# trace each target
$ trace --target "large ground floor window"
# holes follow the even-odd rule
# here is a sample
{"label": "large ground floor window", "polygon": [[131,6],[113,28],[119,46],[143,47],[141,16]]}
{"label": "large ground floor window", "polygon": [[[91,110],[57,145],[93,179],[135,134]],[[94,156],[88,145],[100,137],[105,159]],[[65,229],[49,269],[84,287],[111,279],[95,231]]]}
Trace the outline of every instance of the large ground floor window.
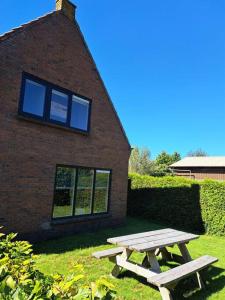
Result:
{"label": "large ground floor window", "polygon": [[111,181],[111,172],[110,170],[79,167],[63,166],[57,166],[56,170],[53,214],[53,218],[71,217],[76,216],[88,215],[104,213],[108,212],[110,187]]}

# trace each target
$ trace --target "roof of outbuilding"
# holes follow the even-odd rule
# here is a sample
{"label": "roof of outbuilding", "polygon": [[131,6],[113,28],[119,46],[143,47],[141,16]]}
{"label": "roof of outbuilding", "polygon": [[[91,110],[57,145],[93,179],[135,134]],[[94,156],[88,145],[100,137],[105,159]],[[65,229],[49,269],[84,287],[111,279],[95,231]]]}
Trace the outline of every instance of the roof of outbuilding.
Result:
{"label": "roof of outbuilding", "polygon": [[186,157],[177,162],[170,165],[170,167],[211,167],[225,167],[225,156],[213,156],[209,157],[208,156],[204,157]]}

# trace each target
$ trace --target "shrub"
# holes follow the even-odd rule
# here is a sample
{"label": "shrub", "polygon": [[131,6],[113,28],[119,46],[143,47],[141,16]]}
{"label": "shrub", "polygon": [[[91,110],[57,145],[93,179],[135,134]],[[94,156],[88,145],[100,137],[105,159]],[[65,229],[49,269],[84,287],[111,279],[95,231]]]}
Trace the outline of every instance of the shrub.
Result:
{"label": "shrub", "polygon": [[96,281],[88,285],[84,285],[84,278],[82,266],[80,265],[75,266],[73,272],[68,276],[58,274],[51,276],[43,274],[35,268],[35,257],[32,251],[32,247],[27,241],[14,241],[16,234],[12,233],[8,235],[0,234],[0,299],[3,300],[58,300],[63,299],[70,300],[74,299],[79,300],[88,299],[93,300],[102,299],[111,299],[115,297],[114,286],[105,279],[101,278]]}
{"label": "shrub", "polygon": [[200,183],[201,188],[200,191],[200,202],[202,214],[202,218],[204,222],[205,227],[205,231],[211,234],[217,235],[221,235],[225,236],[225,183],[211,180],[206,180]]}
{"label": "shrub", "polygon": [[225,235],[225,183],[211,180],[198,181],[180,177],[167,176],[158,178],[145,175],[143,176],[136,174],[130,174],[131,185],[128,196],[128,214],[132,216],[138,216],[157,221],[170,226],[179,227],[185,230],[197,232],[201,233],[205,232],[217,235]]}

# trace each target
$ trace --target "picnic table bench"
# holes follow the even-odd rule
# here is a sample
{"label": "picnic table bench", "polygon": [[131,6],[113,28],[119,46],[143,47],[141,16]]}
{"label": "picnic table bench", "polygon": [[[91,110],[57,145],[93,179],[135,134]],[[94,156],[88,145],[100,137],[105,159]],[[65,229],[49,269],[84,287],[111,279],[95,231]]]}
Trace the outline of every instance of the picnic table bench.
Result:
{"label": "picnic table bench", "polygon": [[[204,288],[204,284],[199,273],[203,269],[219,260],[214,257],[206,255],[196,259],[193,261],[186,245],[192,240],[199,238],[198,235],[188,233],[168,228],[165,229],[157,230],[106,239],[109,243],[117,245],[119,247],[96,252],[92,254],[96,259],[107,258],[115,264],[111,274],[116,277],[117,277],[123,268],[133,272],[147,279],[148,282],[158,287],[163,300],[172,300],[171,289],[173,289],[180,280],[191,275],[191,274],[196,273],[198,283],[200,288]],[[160,253],[164,260],[171,260],[180,263],[181,265],[162,273],[157,257]],[[141,264],[134,263],[129,259],[134,250],[135,251],[145,254]],[[172,246],[177,245],[180,251],[181,255],[174,254],[168,251],[167,247],[174,247]]]}

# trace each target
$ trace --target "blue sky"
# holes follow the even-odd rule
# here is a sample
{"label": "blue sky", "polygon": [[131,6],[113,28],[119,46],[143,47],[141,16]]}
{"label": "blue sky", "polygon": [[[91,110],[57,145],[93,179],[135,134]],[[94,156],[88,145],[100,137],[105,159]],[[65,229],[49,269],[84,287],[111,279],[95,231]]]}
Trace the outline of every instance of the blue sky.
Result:
{"label": "blue sky", "polygon": [[[72,0],[77,6],[77,19],[123,124],[132,146],[136,145],[149,147],[153,157],[163,150],[170,152],[177,151],[184,155],[190,150],[201,148],[211,155],[225,155],[225,0],[219,0],[138,0],[109,1],[101,0]],[[54,9],[54,0],[0,0],[0,33],[4,33],[12,28],[38,17]]]}

